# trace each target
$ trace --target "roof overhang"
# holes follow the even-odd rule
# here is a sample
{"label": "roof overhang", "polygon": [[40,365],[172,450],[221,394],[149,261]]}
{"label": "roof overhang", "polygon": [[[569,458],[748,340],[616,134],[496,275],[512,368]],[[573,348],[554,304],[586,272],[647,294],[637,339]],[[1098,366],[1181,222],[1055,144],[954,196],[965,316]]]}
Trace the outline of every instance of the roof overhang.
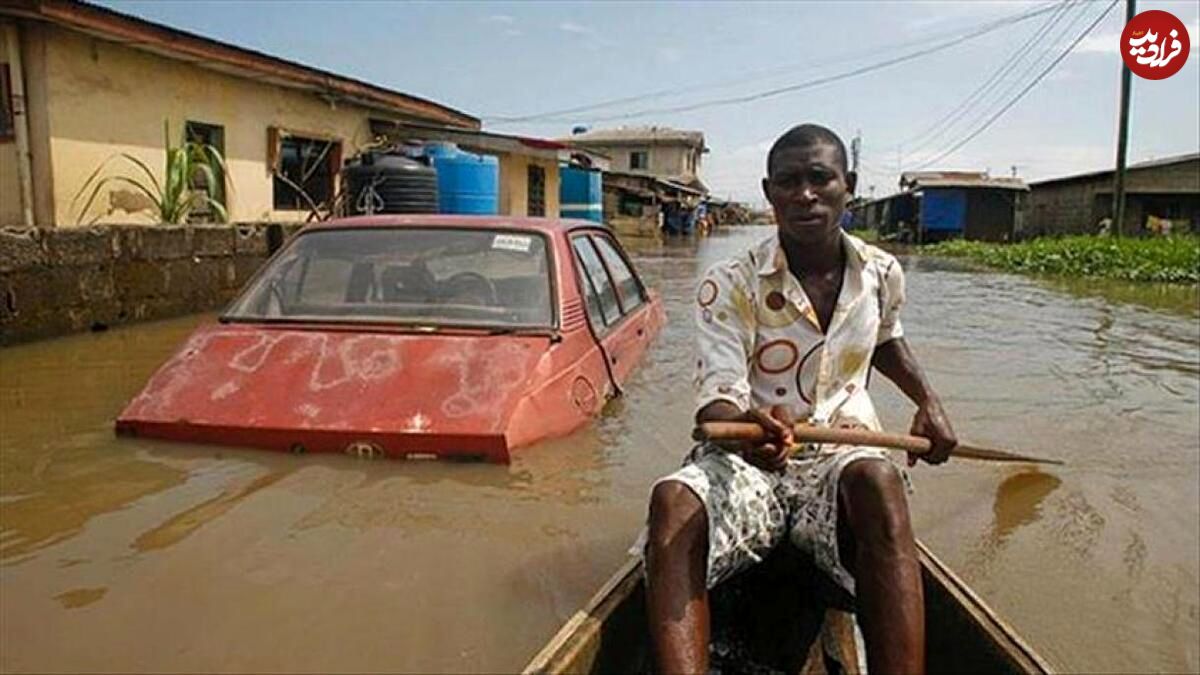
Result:
{"label": "roof overhang", "polygon": [[917,192],[930,189],[958,189],[981,190],[1006,190],[1027,192],[1030,188],[1023,183],[995,182],[961,181],[948,180],[925,183],[919,182],[910,188]]}
{"label": "roof overhang", "polygon": [[516,154],[544,159],[568,161],[572,147],[554,140],[503,134],[429,124],[372,119],[370,123],[372,134],[400,140],[411,140],[451,142],[471,151],[489,154]]}
{"label": "roof overhang", "polygon": [[432,122],[463,128],[478,129],[481,124],[479,119],[438,103],[187,32],[175,29],[105,8],[71,0],[0,0],[0,14],[42,21],[135,49],[237,77],[286,88],[310,92],[334,104],[347,103],[382,112],[398,119]]}

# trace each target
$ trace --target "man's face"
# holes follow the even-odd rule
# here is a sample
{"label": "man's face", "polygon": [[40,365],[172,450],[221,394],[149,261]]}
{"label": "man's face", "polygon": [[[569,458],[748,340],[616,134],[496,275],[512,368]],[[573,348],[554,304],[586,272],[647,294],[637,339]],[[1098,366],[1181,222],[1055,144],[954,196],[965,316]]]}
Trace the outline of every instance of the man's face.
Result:
{"label": "man's face", "polygon": [[806,242],[820,242],[836,234],[847,198],[854,190],[855,176],[843,171],[836,146],[822,141],[804,146],[789,146],[777,152],[767,178],[763,179],[763,189],[766,197],[773,207],[777,224],[784,236],[795,241]]}

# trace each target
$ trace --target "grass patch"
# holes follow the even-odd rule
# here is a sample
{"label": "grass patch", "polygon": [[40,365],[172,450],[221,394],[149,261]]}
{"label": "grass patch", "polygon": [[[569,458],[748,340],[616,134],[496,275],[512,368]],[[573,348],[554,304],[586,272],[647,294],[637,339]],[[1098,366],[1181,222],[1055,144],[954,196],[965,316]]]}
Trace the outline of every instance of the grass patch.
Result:
{"label": "grass patch", "polygon": [[849,230],[848,233],[857,237],[867,243],[876,244],[881,241],[878,230],[874,229],[856,229],[854,230]]}
{"label": "grass patch", "polygon": [[998,244],[972,241],[954,240],[924,247],[922,253],[965,258],[996,268],[1018,272],[1076,277],[1098,277],[1143,282],[1200,283],[1200,236],[1184,235],[1158,238],[1120,238],[1085,236],[1074,236],[1058,238],[1043,238],[1012,244]]}

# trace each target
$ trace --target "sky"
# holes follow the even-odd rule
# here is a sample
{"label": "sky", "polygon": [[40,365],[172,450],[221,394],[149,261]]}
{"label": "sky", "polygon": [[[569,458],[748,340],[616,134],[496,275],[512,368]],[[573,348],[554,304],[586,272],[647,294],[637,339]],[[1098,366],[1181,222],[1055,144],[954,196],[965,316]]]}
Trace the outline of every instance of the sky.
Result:
{"label": "sky", "polygon": [[[1091,32],[1084,32],[1111,2],[1086,0],[1060,7],[1047,2],[932,1],[723,3],[717,2],[391,2],[181,1],[102,0],[101,4],[122,12],[432,100],[483,119],[486,130],[551,138],[567,136],[575,126],[655,125],[703,131],[711,151],[704,157],[700,176],[717,196],[758,204],[766,153],[775,138],[794,124],[811,121],[831,127],[846,140],[861,136],[859,194],[880,196],[896,192],[899,169],[982,170],[1034,180],[1108,168],[1115,163],[1120,71],[1119,36],[1125,21],[1125,2],[1118,2]],[[1200,2],[1142,2],[1136,10],[1161,9],[1173,13],[1188,27],[1192,49],[1184,69],[1164,81],[1133,78],[1129,162],[1200,151]],[[958,150],[946,152],[977,131],[1079,37],[1079,44],[1028,93]],[[747,102],[707,106],[685,111],[660,110],[748,96],[814,81],[818,83]],[[504,120],[621,100],[610,106],[519,122]],[[1043,9],[1047,11],[973,36],[1003,20]]]}

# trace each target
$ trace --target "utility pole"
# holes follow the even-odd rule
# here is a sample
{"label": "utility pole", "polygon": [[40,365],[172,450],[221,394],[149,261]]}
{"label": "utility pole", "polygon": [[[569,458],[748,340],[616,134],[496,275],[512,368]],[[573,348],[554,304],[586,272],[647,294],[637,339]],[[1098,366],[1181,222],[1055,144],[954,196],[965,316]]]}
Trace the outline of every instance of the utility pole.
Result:
{"label": "utility pole", "polygon": [[852,139],[851,146],[852,163],[851,170],[852,172],[857,173],[859,169],[859,160],[861,149],[861,130],[856,130],[856,136]]}
{"label": "utility pole", "polygon": [[[1120,63],[1121,71],[1120,105],[1116,167],[1114,174],[1112,214],[1114,236],[1121,237],[1124,231],[1125,203],[1125,191],[1124,184],[1128,137],[1129,110],[1131,89],[1131,71],[1122,58]],[[1126,0],[1126,25],[1136,16],[1136,0]],[[1123,50],[1126,46],[1122,45],[1118,48]]]}

